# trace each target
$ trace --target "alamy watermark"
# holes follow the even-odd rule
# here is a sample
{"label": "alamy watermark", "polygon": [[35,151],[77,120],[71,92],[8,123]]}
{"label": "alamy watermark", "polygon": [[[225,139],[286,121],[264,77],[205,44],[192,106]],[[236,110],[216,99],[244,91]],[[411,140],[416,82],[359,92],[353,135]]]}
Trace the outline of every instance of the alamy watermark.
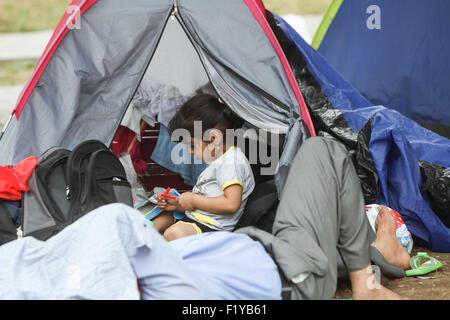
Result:
{"label": "alamy watermark", "polygon": [[69,18],[65,21],[68,21],[68,28],[71,30],[77,30],[81,29],[81,18],[80,20],[81,14],[80,7],[76,5],[70,5],[66,11],[67,14],[70,14]]}
{"label": "alamy watermark", "polygon": [[371,5],[367,8],[366,13],[371,15],[366,19],[366,25],[369,30],[380,30],[381,28],[381,10],[379,6],[377,5]]}
{"label": "alamy watermark", "polygon": [[[280,156],[281,136],[279,131],[275,130],[250,129],[225,129],[225,136],[223,132],[217,129],[209,129],[203,132],[202,121],[194,121],[193,137],[187,129],[178,129],[174,130],[171,136],[172,141],[182,141],[171,152],[171,159],[174,164],[200,164],[207,159],[214,159],[228,150],[223,150],[224,142],[237,146],[245,154],[246,154],[250,164],[261,164],[260,175],[273,175],[276,170]],[[202,147],[202,142],[206,142],[206,147]],[[192,153],[195,157],[190,157]]]}
{"label": "alamy watermark", "polygon": [[371,290],[376,289],[381,289],[381,271],[379,266],[375,265],[371,265],[371,266],[367,268],[367,273],[372,275],[367,279],[366,284],[367,288]]}

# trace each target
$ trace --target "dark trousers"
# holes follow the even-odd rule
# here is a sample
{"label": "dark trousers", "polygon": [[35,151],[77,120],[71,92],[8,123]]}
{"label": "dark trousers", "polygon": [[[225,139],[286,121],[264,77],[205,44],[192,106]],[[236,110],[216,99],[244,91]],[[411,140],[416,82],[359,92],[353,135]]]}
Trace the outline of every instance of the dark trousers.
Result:
{"label": "dark trousers", "polygon": [[305,141],[294,159],[280,200],[271,235],[253,227],[244,228],[238,231],[248,234],[261,242],[272,256],[292,287],[291,299],[329,299],[334,296],[337,285],[339,267],[343,263],[349,272],[359,270],[370,264],[370,245],[375,239],[375,234],[371,228],[365,213],[365,205],[358,176],[345,147],[333,138],[313,137]]}

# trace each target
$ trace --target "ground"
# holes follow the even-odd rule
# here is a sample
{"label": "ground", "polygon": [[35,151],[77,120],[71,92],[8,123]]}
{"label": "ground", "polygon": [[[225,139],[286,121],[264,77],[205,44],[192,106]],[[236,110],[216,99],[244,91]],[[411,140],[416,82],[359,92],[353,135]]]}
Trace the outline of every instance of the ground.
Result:
{"label": "ground", "polygon": [[[427,252],[429,256],[433,257],[440,261],[443,265],[440,269],[425,276],[436,277],[433,279],[421,279],[414,277],[407,277],[388,281],[383,283],[387,288],[404,297],[414,300],[446,300],[450,299],[450,253],[441,253],[433,252],[428,249],[420,247],[413,249],[412,255],[416,255],[419,252]],[[349,283],[345,282],[340,282],[335,297],[337,299],[344,299],[351,298],[351,292]]]}

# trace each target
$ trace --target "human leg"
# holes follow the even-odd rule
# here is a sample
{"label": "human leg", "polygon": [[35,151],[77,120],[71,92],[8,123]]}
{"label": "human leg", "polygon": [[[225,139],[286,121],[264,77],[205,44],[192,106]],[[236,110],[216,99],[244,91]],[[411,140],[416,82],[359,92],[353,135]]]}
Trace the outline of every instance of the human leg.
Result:
{"label": "human leg", "polygon": [[173,225],[175,222],[175,218],[173,217],[173,213],[168,211],[162,213],[152,220],[154,227],[158,232],[163,233],[164,233],[166,229]]}
{"label": "human leg", "polygon": [[164,233],[164,237],[167,241],[171,241],[184,237],[188,236],[202,233],[202,232],[198,226],[194,223],[180,221],[168,228]]}
{"label": "human leg", "polygon": [[304,246],[310,248],[309,259],[323,262],[327,271],[323,274],[312,273],[295,285],[296,298],[325,299],[332,298],[335,292],[337,283],[337,257],[339,252],[353,280],[355,290],[362,293],[367,286],[361,279],[362,271],[370,265],[369,246],[375,240],[375,236],[364,213],[364,201],[356,171],[344,146],[334,139],[317,137],[308,139],[302,146],[293,162],[278,209],[273,229],[273,234],[294,246]]}
{"label": "human leg", "polygon": [[204,292],[205,285],[202,283],[202,279],[198,278],[185,264],[183,260],[162,237],[157,231],[149,229],[152,234],[152,248],[142,247],[137,250],[135,255],[130,257],[130,261],[139,283],[142,294],[142,299],[147,300],[151,299],[164,300],[190,300],[203,299],[207,298]]}
{"label": "human leg", "polygon": [[396,222],[393,216],[385,206],[380,206],[380,211],[376,220],[376,239],[371,245],[378,249],[383,256],[388,262],[405,270],[410,269],[410,257],[407,250],[402,245],[398,239],[396,233]]}

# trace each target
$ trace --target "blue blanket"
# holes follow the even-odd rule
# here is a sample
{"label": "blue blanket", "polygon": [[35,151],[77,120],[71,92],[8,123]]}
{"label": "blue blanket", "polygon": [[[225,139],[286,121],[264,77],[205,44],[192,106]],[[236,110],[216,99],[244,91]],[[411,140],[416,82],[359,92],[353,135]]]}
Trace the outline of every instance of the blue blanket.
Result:
{"label": "blue blanket", "polygon": [[248,236],[226,232],[217,232],[187,237],[168,243],[147,221],[138,211],[121,204],[111,204],[92,211],[45,242],[29,237],[7,243],[0,247],[0,299],[139,299],[138,279],[143,290],[143,299],[281,299],[281,285],[277,267],[259,242],[251,240]]}

